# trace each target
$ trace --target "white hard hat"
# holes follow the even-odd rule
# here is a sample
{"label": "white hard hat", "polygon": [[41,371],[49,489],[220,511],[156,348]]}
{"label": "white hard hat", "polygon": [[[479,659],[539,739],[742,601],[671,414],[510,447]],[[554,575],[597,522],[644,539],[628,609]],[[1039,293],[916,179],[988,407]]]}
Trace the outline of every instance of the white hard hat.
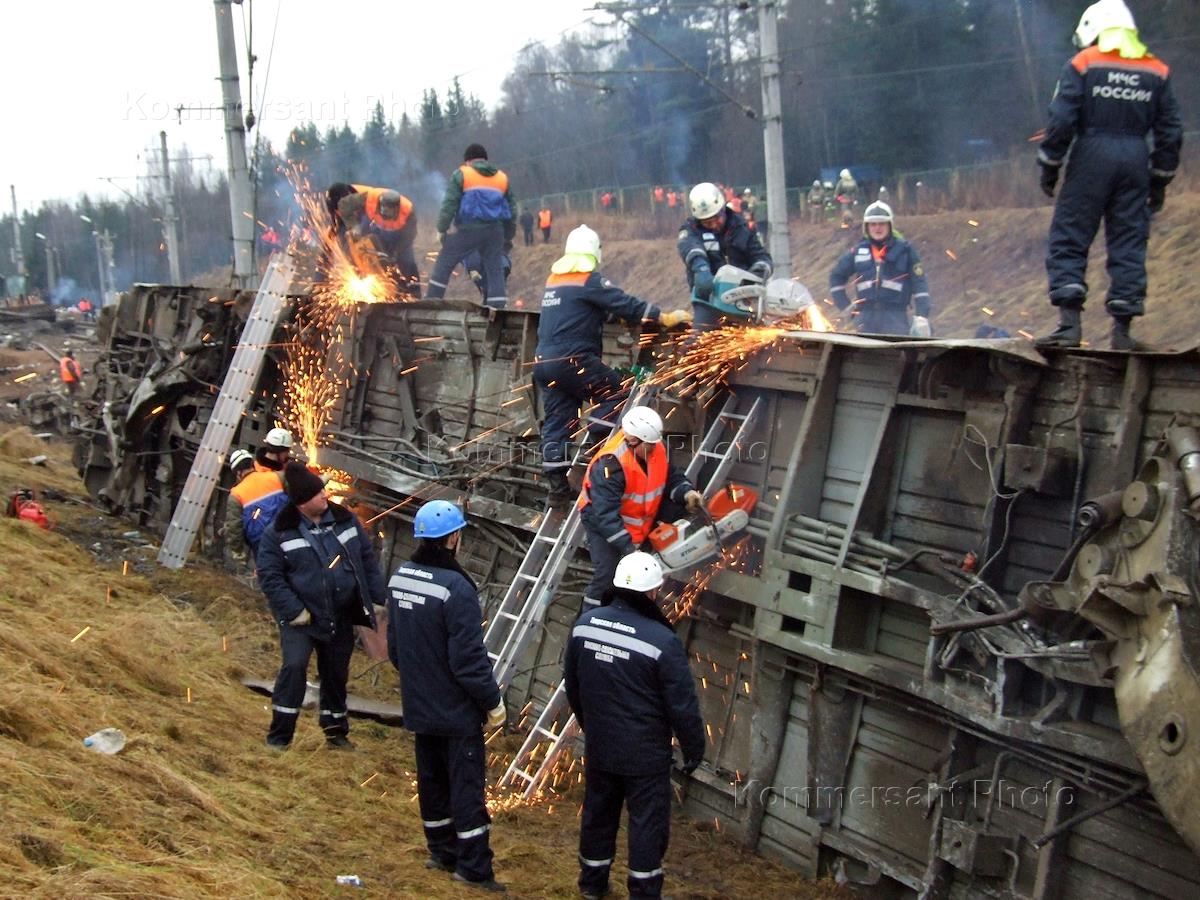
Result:
{"label": "white hard hat", "polygon": [[568,234],[564,248],[564,253],[590,256],[594,258],[599,267],[601,256],[601,240],[598,234],[585,224],[577,227]]}
{"label": "white hard hat", "polygon": [[816,188],[820,188],[821,186],[821,182],[819,179],[815,179],[812,184],[812,186]]}
{"label": "white hard hat", "polygon": [[640,406],[629,410],[621,419],[621,428],[626,434],[648,443],[656,443],[662,441],[663,422],[658,413],[648,407]]}
{"label": "white hard hat", "polygon": [[865,211],[863,218],[864,223],[881,222],[886,222],[890,224],[894,222],[894,215],[889,205],[881,201],[877,201],[870,204]]}
{"label": "white hard hat", "polygon": [[243,449],[237,449],[231,455],[229,459],[229,465],[231,470],[235,471],[243,465],[253,463],[253,456],[247,451]]}
{"label": "white hard hat", "polygon": [[711,218],[721,212],[725,204],[722,192],[712,183],[705,182],[694,185],[689,195],[689,206],[692,216],[698,220]]}
{"label": "white hard hat", "polygon": [[640,592],[646,592],[660,587],[664,581],[663,568],[656,557],[648,553],[638,551],[627,555],[620,559],[617,565],[613,582],[614,587]]}
{"label": "white hard hat", "polygon": [[1124,0],[1100,0],[1091,5],[1084,11],[1073,37],[1075,45],[1081,49],[1089,46],[1095,42],[1101,32],[1113,28],[1123,28],[1136,30],[1134,19]]}
{"label": "white hard hat", "polygon": [[291,433],[287,429],[275,427],[269,430],[264,439],[262,444],[281,449],[290,449],[293,445],[293,438]]}
{"label": "white hard hat", "polygon": [[839,179],[851,179],[852,175],[849,169],[847,168],[842,170],[839,174]]}

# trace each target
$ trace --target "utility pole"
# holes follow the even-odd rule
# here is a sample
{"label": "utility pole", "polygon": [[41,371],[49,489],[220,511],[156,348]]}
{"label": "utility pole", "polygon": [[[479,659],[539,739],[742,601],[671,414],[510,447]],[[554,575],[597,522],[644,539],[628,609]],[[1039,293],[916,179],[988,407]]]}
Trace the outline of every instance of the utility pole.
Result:
{"label": "utility pole", "polygon": [[[10,185],[12,205],[13,239],[12,259],[15,270],[15,274],[23,279],[27,274],[22,246],[17,201],[15,191],[15,185]],[[20,292],[24,293],[24,286]]]}
{"label": "utility pole", "polygon": [[256,281],[253,261],[254,221],[251,187],[247,160],[245,127],[243,118],[231,6],[235,0],[214,0],[217,34],[228,164],[228,175],[234,255],[234,284],[240,287],[250,287]]}
{"label": "utility pole", "polygon": [[46,260],[46,275],[47,303],[51,300],[56,287],[57,280],[55,270],[55,266],[54,249],[48,236],[39,232],[35,232],[35,237],[43,242]]}
{"label": "utility pole", "polygon": [[774,262],[776,275],[785,278],[790,277],[790,234],[788,220],[782,125],[782,109],[780,87],[780,61],[778,43],[778,3],[774,0],[762,0],[758,5],[764,139],[764,154],[768,212],[768,248]]}
{"label": "utility pole", "polygon": [[163,226],[167,250],[171,285],[182,285],[178,231],[178,221],[170,176],[166,131],[160,131],[163,202],[164,209]]}
{"label": "utility pole", "polygon": [[115,304],[117,299],[116,295],[113,250],[113,241],[111,233],[106,229],[97,236],[97,241],[101,256],[101,274],[104,293],[102,305],[108,305]]}

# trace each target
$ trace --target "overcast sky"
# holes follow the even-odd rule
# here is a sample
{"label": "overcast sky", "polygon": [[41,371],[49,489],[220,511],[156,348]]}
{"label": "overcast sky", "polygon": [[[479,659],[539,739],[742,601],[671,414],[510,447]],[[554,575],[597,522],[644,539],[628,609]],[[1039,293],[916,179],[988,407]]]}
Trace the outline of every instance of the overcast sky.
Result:
{"label": "overcast sky", "polygon": [[[135,193],[150,150],[157,150],[160,130],[166,130],[173,157],[186,142],[191,155],[213,154],[213,166],[226,167],[220,97],[214,4],[208,0],[39,0],[29,3],[4,2],[0,9],[4,47],[0,55],[6,126],[0,151],[4,211],[9,207],[6,185],[16,184],[20,209],[34,208],[45,199],[120,193],[104,177]],[[415,112],[424,88],[444,89],[455,75],[491,109],[518,50],[531,41],[556,42],[561,34],[587,21],[592,0],[523,0],[508,5],[491,0],[392,0],[388,2],[361,0],[253,0],[254,104],[264,135],[280,148],[292,126],[314,119],[322,130],[347,120],[356,131],[379,99],[391,118]],[[247,99],[243,23],[252,3],[233,6],[244,105]],[[191,107],[179,123],[175,108]]]}

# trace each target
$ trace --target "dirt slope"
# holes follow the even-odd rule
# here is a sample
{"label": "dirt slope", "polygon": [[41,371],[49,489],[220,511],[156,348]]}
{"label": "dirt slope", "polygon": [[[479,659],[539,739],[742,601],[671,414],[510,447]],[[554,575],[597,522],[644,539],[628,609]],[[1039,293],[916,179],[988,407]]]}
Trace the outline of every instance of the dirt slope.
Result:
{"label": "dirt slope", "polygon": [[[984,320],[1037,335],[1052,327],[1057,318],[1046,299],[1044,259],[1051,209],[1050,204],[1034,209],[1004,209],[903,217],[898,224],[923,257],[934,301],[934,327],[940,336],[969,337]],[[1200,245],[1200,194],[1169,194],[1166,208],[1153,222],[1148,264],[1150,284],[1147,315],[1135,326],[1138,336],[1159,346],[1177,348],[1200,343],[1200,327],[1194,309],[1200,292],[1191,273]],[[651,221],[592,216],[586,220],[604,239],[603,270],[627,291],[669,308],[682,307],[687,300],[683,269],[674,247],[675,230],[665,223],[657,229]],[[858,231],[793,223],[792,244],[793,273],[818,297],[827,297],[828,275],[839,255],[857,239]],[[514,269],[508,290],[511,298],[536,303],[551,263],[561,252],[562,241],[580,217],[564,215],[557,219],[552,243],[525,248],[519,242],[513,253]],[[1102,305],[1107,285],[1102,233],[1095,242],[1089,268],[1092,301],[1085,312],[1085,336],[1106,346],[1109,322]],[[452,295],[473,296],[459,278]],[[986,306],[996,314],[990,318],[980,310]]]}
{"label": "dirt slope", "polygon": [[[272,676],[277,666],[277,639],[260,594],[228,575],[199,564],[173,574],[154,565],[155,545],[129,523],[107,517],[86,503],[60,443],[48,467],[31,467],[21,460],[48,448],[23,429],[0,431],[0,487],[25,484],[62,493],[45,504],[57,524],[53,533],[0,517],[0,797],[0,897],[157,897],[474,896],[441,873],[428,872],[414,785],[412,742],[406,731],[355,720],[351,730],[360,750],[352,754],[326,752],[312,713],[304,714],[293,749],[278,755],[263,747],[269,702],[237,684],[243,674]],[[802,882],[795,874],[734,846],[708,824],[678,820],[667,860],[670,891],[676,897],[845,896],[831,885]],[[515,897],[574,897],[579,787],[553,806],[498,813],[493,832],[497,872]],[[394,700],[396,676],[385,664],[372,671],[361,654],[353,662],[351,692]],[[121,727],[130,738],[126,749],[113,758],[84,749],[81,738],[105,726]],[[338,874],[358,874],[367,889],[336,888]],[[614,896],[623,896],[624,869],[617,864]]]}

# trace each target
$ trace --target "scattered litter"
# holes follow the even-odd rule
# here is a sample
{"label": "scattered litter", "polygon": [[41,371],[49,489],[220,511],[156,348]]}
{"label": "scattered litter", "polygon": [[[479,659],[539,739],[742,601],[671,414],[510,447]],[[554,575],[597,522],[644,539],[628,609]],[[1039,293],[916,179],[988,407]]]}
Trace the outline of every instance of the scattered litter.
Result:
{"label": "scattered litter", "polygon": [[28,464],[36,466],[44,466],[48,460],[48,456],[44,454],[41,454],[23,459]]}
{"label": "scattered litter", "polygon": [[340,885],[346,885],[358,887],[363,887],[363,881],[356,875],[338,875],[336,878],[336,883]]}
{"label": "scattered litter", "polygon": [[70,643],[75,643],[87,633],[91,630],[91,625],[86,626],[71,639]]}
{"label": "scattered litter", "polygon": [[131,531],[123,532],[122,537],[128,539],[135,539],[140,536],[140,532],[136,530]]}
{"label": "scattered litter", "polygon": [[120,729],[109,727],[101,730],[83,739],[84,746],[94,751],[107,755],[114,755],[120,752],[126,745],[126,736]]}

